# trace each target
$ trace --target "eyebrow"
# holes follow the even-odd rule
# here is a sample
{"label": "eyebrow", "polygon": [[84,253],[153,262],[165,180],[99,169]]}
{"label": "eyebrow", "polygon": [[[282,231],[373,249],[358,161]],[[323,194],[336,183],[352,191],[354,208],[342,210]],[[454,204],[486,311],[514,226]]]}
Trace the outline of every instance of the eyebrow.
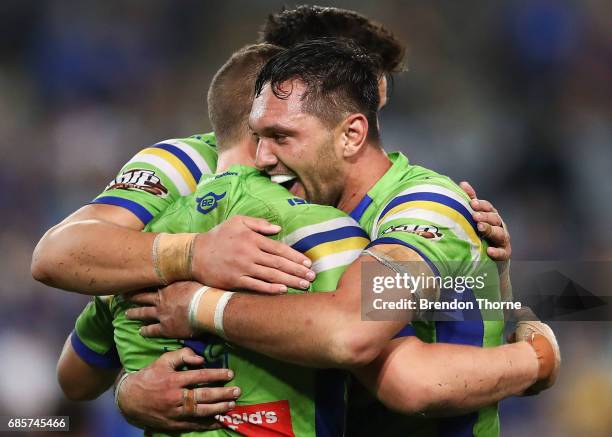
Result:
{"label": "eyebrow", "polygon": [[[263,128],[260,133],[265,136],[269,136],[273,134],[277,134],[280,133],[286,135],[292,135],[296,132],[295,130],[277,123],[270,125]],[[253,130],[251,126],[249,123],[249,127]]]}

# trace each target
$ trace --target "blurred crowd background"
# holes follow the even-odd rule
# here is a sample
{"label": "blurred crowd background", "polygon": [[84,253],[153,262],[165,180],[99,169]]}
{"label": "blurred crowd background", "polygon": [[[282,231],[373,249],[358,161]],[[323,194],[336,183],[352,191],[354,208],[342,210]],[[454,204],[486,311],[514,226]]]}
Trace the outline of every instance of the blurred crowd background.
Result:
{"label": "blurred crowd background", "polygon": [[[124,435],[110,395],[88,405],[64,402],[55,379],[55,363],[63,343],[87,298],[41,286],[32,280],[29,269],[32,249],[44,231],[97,195],[131,156],[143,146],[168,138],[209,131],[205,95],[211,76],[234,50],[253,41],[266,16],[284,6],[278,1],[71,0],[3,0],[0,4],[0,202],[2,225],[0,229],[0,415],[70,414],[74,435],[100,436]],[[467,179],[476,187],[481,197],[492,200],[511,228],[514,259],[565,260],[612,259],[612,2],[607,0],[409,1],[352,1],[318,3],[354,9],[383,23],[408,44],[405,72],[395,77],[390,102],[380,116],[386,150],[403,150],[412,161],[445,173],[457,181]],[[502,409],[502,435],[612,436],[612,335],[609,322],[557,322],[557,328],[565,361],[559,385],[539,397],[504,401]]]}

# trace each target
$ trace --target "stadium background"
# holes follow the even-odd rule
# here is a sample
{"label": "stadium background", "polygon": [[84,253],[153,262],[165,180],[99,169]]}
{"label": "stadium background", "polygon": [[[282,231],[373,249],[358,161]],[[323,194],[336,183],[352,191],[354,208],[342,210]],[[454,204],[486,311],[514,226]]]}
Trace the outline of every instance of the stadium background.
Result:
{"label": "stadium background", "polygon": [[[232,51],[252,41],[267,14],[279,10],[283,2],[195,1],[45,1],[5,0],[0,3],[0,199],[2,223],[0,231],[0,415],[69,414],[73,420],[71,435],[114,436],[119,422],[109,395],[88,405],[63,402],[53,372],[62,343],[87,298],[50,289],[34,282],[28,272],[32,248],[45,230],[96,195],[130,156],[146,144],[209,130],[204,96],[212,75]],[[357,10],[384,23],[408,44],[407,72],[396,77],[390,103],[381,114],[386,150],[401,149],[414,161],[459,179],[470,179],[483,198],[492,199],[512,228],[514,259],[611,259],[612,248],[612,3],[605,0],[571,1],[536,0],[488,1],[398,1],[320,2]],[[555,388],[538,397],[505,401],[502,410],[503,436],[542,435],[612,435],[612,337],[609,323],[555,323],[565,360],[561,379]]]}

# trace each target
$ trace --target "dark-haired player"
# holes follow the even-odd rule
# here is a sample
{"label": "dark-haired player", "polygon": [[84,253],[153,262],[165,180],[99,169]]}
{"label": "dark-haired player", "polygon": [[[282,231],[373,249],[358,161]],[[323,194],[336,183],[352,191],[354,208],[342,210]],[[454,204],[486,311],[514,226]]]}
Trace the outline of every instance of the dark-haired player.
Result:
{"label": "dark-haired player", "polygon": [[[192,261],[189,265],[169,266],[170,274],[165,275],[155,264],[152,235],[138,232],[174,200],[192,192],[202,175],[209,174],[216,165],[215,135],[206,134],[161,142],[143,150],[128,162],[100,196],[53,228],[41,239],[33,256],[32,271],[36,278],[50,285],[88,294],[105,294],[161,285],[172,280],[195,278],[223,288],[244,288],[264,292],[282,292],[288,287],[307,288],[313,277],[309,260],[300,253],[260,235],[279,232],[277,227],[265,222],[245,218],[220,225],[215,231],[197,236],[192,242]],[[402,45],[384,28],[356,13],[335,8],[302,7],[270,16],[262,38],[307,36],[315,32],[313,36],[340,35],[345,32],[378,56],[382,63],[379,75],[392,73],[400,68],[403,51]],[[492,231],[499,245],[506,245],[506,234],[501,227],[493,227]],[[380,80],[381,104],[386,100],[386,81]],[[495,214],[483,217],[495,225],[499,219]]]}
{"label": "dark-haired player", "polygon": [[[404,337],[416,334],[425,342],[454,343],[474,346],[473,357],[482,352],[481,347],[501,346],[504,323],[502,311],[489,311],[476,305],[477,299],[499,302],[500,292],[496,266],[486,253],[487,243],[478,235],[467,196],[447,177],[410,163],[402,153],[384,153],[376,124],[379,102],[376,64],[362,50],[346,41],[314,40],[291,47],[272,58],[259,73],[249,124],[258,139],[257,164],[271,175],[288,177],[290,192],[312,202],[336,206],[356,219],[372,241],[344,274],[335,293],[263,296],[209,289],[201,300],[193,297],[200,284],[174,284],[156,293],[144,293],[139,299],[154,307],[130,310],[130,315],[146,321],[156,319],[160,322],[142,329],[147,336],[179,336],[203,331],[225,336],[229,341],[276,358],[313,366],[350,368],[382,400],[395,408],[399,399],[410,402],[411,392],[406,386],[394,385],[392,369],[420,365],[420,357],[412,356]],[[418,314],[414,307],[404,307],[398,312],[388,311],[388,317],[404,314],[408,318],[373,322],[362,319],[361,307],[373,292],[367,283],[362,284],[362,269],[373,264],[381,269],[377,272],[390,278],[402,274],[426,279],[403,296],[419,304],[424,298],[447,291],[448,299],[474,303],[473,310],[459,314],[466,320],[405,324]],[[474,395],[452,388],[450,381],[464,381],[466,389],[489,384],[488,372],[517,372],[526,377],[531,370],[519,370],[513,366],[549,356],[549,364],[539,361],[540,386],[552,385],[558,371],[559,354],[554,335],[546,325],[535,322],[527,337],[520,337],[533,347],[531,356],[511,360],[513,364],[488,362],[451,375],[447,383],[423,389],[461,397],[466,406],[475,400]],[[500,434],[496,404],[466,415],[425,423],[420,431],[430,435],[465,435],[494,436]],[[429,278],[465,278],[484,276],[484,286],[446,291]],[[462,359],[450,344],[448,348],[448,369],[455,369]],[[445,413],[446,404],[428,412]],[[378,430],[386,434],[385,423],[378,423]],[[187,317],[186,308],[192,308],[193,317]],[[418,226],[431,232],[416,232]],[[415,432],[406,427],[397,431]]]}
{"label": "dark-haired player", "polygon": [[[152,252],[153,238],[140,232],[149,221],[177,198],[192,193],[201,176],[215,171],[217,154],[214,133],[163,141],[141,150],[125,165],[102,193],[90,204],[83,207],[49,230],[39,242],[33,256],[32,273],[36,279],[52,286],[87,294],[104,294],[112,290],[117,293],[165,283],[153,266]],[[268,239],[258,234],[279,232],[276,228],[264,223],[246,219],[237,224],[223,226],[223,231],[199,236],[193,247],[193,260],[190,272],[178,272],[176,279],[206,280],[213,285],[226,288],[242,287],[262,292],[283,292],[287,287],[306,288],[313,275],[306,257],[279,243],[271,244]],[[291,44],[319,36],[349,36],[380,59],[380,105],[386,101],[386,80],[384,76],[400,70],[404,46],[385,28],[352,11],[314,6],[303,6],[270,16],[259,38],[265,42]],[[508,234],[500,227],[488,228],[496,246],[506,246]],[[240,233],[244,238],[234,239],[235,244],[229,244],[224,232]],[[500,223],[497,214],[485,212],[483,217],[494,225]],[[219,249],[215,258],[205,257],[211,248]],[[491,211],[490,204],[479,202],[487,211]]]}
{"label": "dark-haired player", "polygon": [[[257,144],[246,128],[249,113],[240,108],[250,106],[255,79],[260,66],[279,48],[261,45],[248,47],[234,54],[215,76],[209,92],[211,119],[219,137],[219,174],[204,178],[192,195],[182,197],[147,225],[145,231],[178,233],[205,231],[237,214],[267,219],[282,226],[282,232],[276,237],[309,255],[317,275],[310,292],[333,291],[346,266],[354,261],[368,242],[367,235],[354,220],[335,208],[308,203],[294,196],[253,167]],[[344,400],[342,394],[343,372],[306,368],[270,359],[224,342],[214,335],[195,337],[185,341],[207,358],[206,366],[230,368],[236,376],[232,382],[243,390],[234,408],[221,416],[220,421],[227,427],[209,435],[231,435],[232,430],[244,435],[260,435],[274,432],[287,435],[342,435]],[[472,362],[490,365],[496,378],[481,374],[476,377],[484,382],[469,387],[470,400],[450,401],[447,406],[449,414],[459,408],[470,409],[512,393],[520,393],[532,380],[527,370],[536,370],[536,361],[525,344],[485,351],[439,344],[428,347],[413,339],[402,339],[405,355],[412,351],[410,365],[382,372],[378,365],[360,370],[358,374],[368,376],[367,381],[375,381],[378,375],[385,378],[385,389],[409,392],[414,405],[430,406],[448,400],[444,393],[419,389],[447,382],[448,371],[463,372]],[[130,373],[151,363],[165,350],[180,348],[182,343],[173,339],[148,339],[139,335],[140,324],[126,319],[126,313],[132,306],[122,295],[105,299],[96,297],[79,318],[71,343],[86,358],[97,357],[100,363],[116,345],[123,367]],[[194,401],[206,398],[210,404],[218,393],[226,393],[233,388],[189,388],[186,393],[193,394],[194,405],[177,405],[172,410],[177,414],[183,410],[204,415],[228,404],[208,405]],[[67,363],[71,350],[66,347],[59,368],[63,385],[89,384],[89,378]],[[179,402],[180,389],[171,393],[154,393],[156,397],[172,396]],[[451,382],[455,390],[464,390],[464,379]],[[122,388],[133,384],[131,375],[122,382]],[[504,368],[510,358],[516,363],[514,368]],[[126,397],[119,395],[119,406],[125,406]],[[346,366],[346,361],[337,358],[334,364]],[[233,105],[226,104],[236,91],[240,91],[233,100]],[[447,367],[443,361],[452,357],[453,364]],[[406,408],[400,402],[395,408]]]}

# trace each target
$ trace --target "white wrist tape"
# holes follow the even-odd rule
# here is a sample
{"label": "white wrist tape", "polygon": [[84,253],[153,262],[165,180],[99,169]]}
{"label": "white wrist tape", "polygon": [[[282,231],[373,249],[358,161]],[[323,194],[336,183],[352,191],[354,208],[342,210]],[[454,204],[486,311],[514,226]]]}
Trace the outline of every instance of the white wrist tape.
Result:
{"label": "white wrist tape", "polygon": [[218,336],[222,338],[226,338],[223,325],[223,317],[225,309],[234,292],[226,291],[221,297],[217,303],[215,310],[214,317],[214,324],[215,330]]}
{"label": "white wrist tape", "polygon": [[203,286],[198,289],[191,299],[188,309],[188,318],[189,324],[192,329],[197,329],[197,312],[200,301],[205,292],[211,288],[208,286]]}

